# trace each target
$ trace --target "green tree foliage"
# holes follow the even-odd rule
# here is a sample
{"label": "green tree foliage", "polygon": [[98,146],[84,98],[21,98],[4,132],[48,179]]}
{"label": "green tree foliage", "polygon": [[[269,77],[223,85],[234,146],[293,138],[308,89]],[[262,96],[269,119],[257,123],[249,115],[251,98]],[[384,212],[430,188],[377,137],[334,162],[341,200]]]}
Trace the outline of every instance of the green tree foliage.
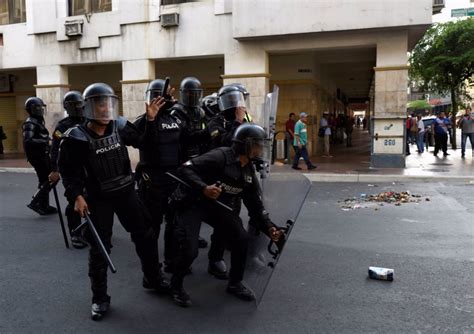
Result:
{"label": "green tree foliage", "polygon": [[[412,51],[410,59],[410,77],[417,82],[423,90],[441,94],[450,93],[452,102],[453,118],[453,122],[458,110],[459,97],[463,95],[467,96],[466,88],[468,83],[473,81],[474,71],[474,18],[470,18],[461,20],[433,25],[425,34]],[[456,144],[454,140],[452,148],[456,148]]]}

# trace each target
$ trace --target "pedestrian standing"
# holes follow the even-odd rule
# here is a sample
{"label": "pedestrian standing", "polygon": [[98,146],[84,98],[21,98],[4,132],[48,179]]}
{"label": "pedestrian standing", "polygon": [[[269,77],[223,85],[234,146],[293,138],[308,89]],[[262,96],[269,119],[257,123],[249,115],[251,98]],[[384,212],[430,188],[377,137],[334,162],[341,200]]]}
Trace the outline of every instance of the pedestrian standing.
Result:
{"label": "pedestrian standing", "polygon": [[348,147],[352,147],[352,137],[354,122],[353,118],[349,115],[348,114],[345,118],[344,125],[346,136],[346,146]]}
{"label": "pedestrian standing", "polygon": [[410,131],[411,123],[410,118],[409,116],[406,120],[406,133],[405,140],[406,138],[406,143],[405,148],[406,146],[406,153],[405,151],[406,156],[409,156],[411,154],[410,151],[409,143],[410,141]]}
{"label": "pedestrian standing", "polygon": [[418,114],[416,118],[417,130],[417,141],[418,153],[423,153],[424,151],[424,144],[425,128],[424,123],[422,119],[422,115],[420,114]]}
{"label": "pedestrian standing", "polygon": [[448,125],[450,124],[449,120],[445,116],[445,112],[440,112],[438,116],[434,121],[432,125],[432,131],[435,136],[435,145],[434,156],[437,156],[438,152],[442,150],[445,157],[449,155],[447,152],[448,130]]}
{"label": "pedestrian standing", "polygon": [[4,153],[3,139],[4,141],[5,139],[6,141],[7,137],[4,131],[3,130],[3,126],[0,126],[0,155],[3,155]]}
{"label": "pedestrian standing", "polygon": [[330,145],[331,129],[329,121],[329,113],[330,112],[326,111],[323,114],[323,116],[320,121],[320,128],[321,128],[325,129],[324,136],[324,152],[323,157],[329,158],[333,158],[330,154]]}
{"label": "pedestrian standing", "polygon": [[465,158],[466,143],[468,138],[470,142],[472,151],[472,155],[474,158],[474,113],[472,113],[472,109],[469,107],[467,107],[464,114],[459,123],[458,127],[462,129],[462,135],[461,133],[462,138],[461,143],[461,158]]}
{"label": "pedestrian standing", "polygon": [[296,154],[293,163],[292,168],[296,170],[302,170],[298,165],[300,157],[303,157],[309,171],[316,168],[309,159],[307,149],[306,147],[307,143],[307,125],[306,127],[307,119],[307,115],[304,111],[300,115],[300,120],[295,124],[294,135],[294,141],[293,143]]}

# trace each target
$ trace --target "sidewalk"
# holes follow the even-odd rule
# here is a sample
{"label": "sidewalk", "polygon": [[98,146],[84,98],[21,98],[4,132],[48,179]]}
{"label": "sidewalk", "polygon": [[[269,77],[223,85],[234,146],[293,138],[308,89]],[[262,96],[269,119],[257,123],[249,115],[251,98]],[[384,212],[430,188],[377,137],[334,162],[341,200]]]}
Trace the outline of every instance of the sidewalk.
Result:
{"label": "sidewalk", "polygon": [[[410,145],[411,154],[406,159],[406,168],[370,168],[370,137],[367,131],[355,128],[353,135],[353,147],[347,148],[344,143],[331,145],[331,153],[334,158],[325,158],[318,156],[311,156],[311,160],[318,168],[310,172],[306,170],[297,171],[290,168],[290,166],[277,161],[272,168],[272,172],[284,173],[288,172],[297,173],[302,172],[313,182],[400,182],[411,180],[422,182],[437,181],[445,181],[474,182],[474,157],[471,157],[471,147],[467,144],[466,153],[466,159],[461,159],[461,151],[460,146],[461,138],[458,130],[458,150],[448,149],[449,156],[444,158],[441,152],[436,158],[433,154],[434,147],[430,147],[428,153],[426,149],[422,155],[417,153],[416,145]],[[306,168],[304,162],[300,161],[299,167]]]}
{"label": "sidewalk", "polygon": [[[365,182],[369,183],[380,182],[403,182],[409,180],[424,182],[441,181],[474,182],[474,159],[471,155],[471,146],[467,145],[465,159],[461,159],[460,138],[460,131],[458,131],[458,150],[448,149],[449,157],[443,157],[441,152],[437,158],[433,156],[433,147],[421,154],[416,153],[416,145],[411,145],[410,149],[412,154],[406,158],[406,168],[370,168],[370,138],[368,132],[355,128],[353,136],[353,147],[348,148],[343,144],[335,144],[330,147],[333,158],[323,158],[319,156],[311,157],[312,162],[319,168],[312,171],[303,170],[299,171],[293,170],[290,166],[277,161],[272,167],[272,172],[279,173],[304,173],[311,182]],[[23,154],[6,154],[0,161],[0,172],[34,172]],[[299,167],[306,168],[302,160]]]}

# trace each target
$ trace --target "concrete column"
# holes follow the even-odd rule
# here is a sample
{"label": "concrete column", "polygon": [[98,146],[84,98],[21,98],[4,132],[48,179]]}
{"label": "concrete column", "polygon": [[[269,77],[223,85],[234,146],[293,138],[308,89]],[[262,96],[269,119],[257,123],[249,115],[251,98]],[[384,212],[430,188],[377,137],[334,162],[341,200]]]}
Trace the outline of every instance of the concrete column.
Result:
{"label": "concrete column", "polygon": [[[122,94],[123,116],[132,121],[145,112],[145,92],[149,82],[155,78],[155,62],[151,60],[146,59],[142,60],[138,60],[122,61],[122,79],[121,83],[122,87]],[[137,149],[129,148],[129,152],[132,163],[132,165],[135,165],[139,158]]]}
{"label": "concrete column", "polygon": [[266,95],[269,91],[269,79],[270,75],[268,72],[268,55],[265,51],[258,48],[243,45],[237,42],[237,44],[232,53],[225,55],[225,74],[221,75],[224,85],[227,84],[238,82],[244,85],[250,93],[250,113],[255,123],[263,125],[263,105]]}
{"label": "concrete column", "polygon": [[37,66],[37,84],[35,85],[36,91],[36,96],[42,99],[47,106],[47,113],[45,117],[46,125],[51,134],[58,121],[64,117],[63,100],[65,93],[69,91],[68,76],[68,70],[66,66],[56,65],[50,66]]}
{"label": "concrete column", "polygon": [[400,32],[387,35],[381,36],[377,44],[377,66],[375,67],[374,108],[373,140],[371,160],[371,166],[376,167],[405,168],[405,127],[408,79],[407,50],[407,32]]}

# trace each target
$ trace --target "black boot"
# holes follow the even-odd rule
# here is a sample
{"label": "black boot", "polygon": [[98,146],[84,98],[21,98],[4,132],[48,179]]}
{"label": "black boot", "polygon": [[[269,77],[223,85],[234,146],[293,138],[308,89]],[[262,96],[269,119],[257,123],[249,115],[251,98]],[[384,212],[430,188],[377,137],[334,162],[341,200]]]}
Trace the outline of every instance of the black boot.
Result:
{"label": "black boot", "polygon": [[219,261],[213,262],[214,261],[209,261],[208,269],[208,273],[221,280],[225,280],[228,279],[227,268],[225,263],[223,259]]}
{"label": "black boot", "polygon": [[110,296],[108,296],[102,301],[96,301],[92,303],[91,310],[91,319],[95,321],[98,321],[102,319],[105,315],[109,309],[110,305],[110,300],[111,300]]}
{"label": "black boot", "polygon": [[43,209],[45,215],[54,214],[56,214],[58,212],[56,208],[52,206],[49,205],[44,208]]}
{"label": "black boot", "polygon": [[174,275],[171,280],[171,295],[176,305],[183,307],[188,307],[192,305],[192,303],[189,294],[184,290],[183,285],[183,279]]}
{"label": "black boot", "polygon": [[199,236],[198,243],[198,247],[201,248],[207,248],[208,244],[208,243],[204,238],[200,237]]}
{"label": "black boot", "polygon": [[82,249],[88,246],[87,242],[80,236],[75,235],[71,235],[71,243],[74,248],[78,249]]}
{"label": "black boot", "polygon": [[243,285],[241,281],[237,282],[229,282],[229,283],[226,290],[229,294],[236,296],[236,297],[245,301],[251,301],[255,300],[255,297],[252,291],[248,289],[245,285]]}
{"label": "black boot", "polygon": [[188,307],[192,305],[192,303],[189,294],[185,291],[183,287],[179,288],[172,288],[171,291],[172,297],[174,302],[179,306],[184,307]]}
{"label": "black boot", "polygon": [[145,275],[143,278],[143,287],[146,289],[150,289],[154,290],[159,293],[169,293],[170,291],[170,285],[169,281],[165,279],[162,275],[157,276],[159,277],[152,279],[148,279]]}
{"label": "black boot", "polygon": [[44,213],[44,215],[55,214],[57,213],[57,209],[54,207],[49,205],[49,193],[44,193],[39,200],[39,205]]}
{"label": "black boot", "polygon": [[32,203],[27,204],[27,207],[34,211],[40,215],[46,215],[46,214],[42,207],[41,207],[36,203],[30,202]]}

